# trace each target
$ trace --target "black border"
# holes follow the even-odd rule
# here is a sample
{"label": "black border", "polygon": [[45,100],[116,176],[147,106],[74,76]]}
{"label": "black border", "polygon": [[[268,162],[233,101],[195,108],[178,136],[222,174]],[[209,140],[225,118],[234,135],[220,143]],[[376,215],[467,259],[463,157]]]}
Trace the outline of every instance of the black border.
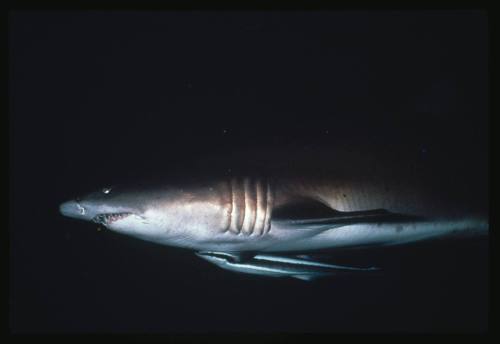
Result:
{"label": "black border", "polygon": [[[8,20],[10,11],[81,10],[102,10],[165,11],[188,10],[201,11],[212,10],[216,11],[237,10],[251,11],[260,10],[295,10],[299,11],[352,10],[364,10],[368,11],[387,10],[401,11],[452,10],[481,10],[487,12],[488,19],[490,50],[489,64],[490,140],[490,191],[496,190],[495,171],[496,154],[494,141],[496,137],[495,127],[497,109],[495,102],[495,81],[496,71],[494,61],[496,61],[496,11],[493,10],[494,6],[484,1],[456,1],[452,3],[447,1],[411,2],[372,2],[332,1],[239,1],[207,1],[186,0],[169,1],[163,0],[149,1],[45,1],[9,1],[4,17],[5,21],[5,52],[9,61]],[[340,336],[342,340],[349,339],[343,334],[288,334],[276,333],[270,334],[240,333],[234,334],[228,333],[145,335],[147,334],[125,335],[93,334],[87,335],[58,335],[48,334],[40,336],[35,334],[16,334],[11,332],[9,324],[9,287],[6,288],[5,309],[6,320],[3,325],[9,341],[35,341],[41,338],[54,342],[67,342],[79,339],[89,343],[99,339],[107,343],[111,340],[140,342],[149,341],[176,342],[204,342],[213,340],[217,342],[274,342],[305,341],[332,342]],[[476,335],[453,335],[446,339],[441,335],[434,336],[439,340],[455,340],[461,338],[475,340],[489,340],[489,335],[495,333],[496,313],[493,306],[497,299],[492,291],[496,291],[494,278],[496,270],[495,265],[496,213],[497,208],[494,192],[490,192],[490,232],[489,243],[490,265],[490,300],[488,333]],[[9,64],[7,62],[5,70],[5,91],[6,99],[3,103],[6,114],[3,127],[8,132],[3,137],[6,142],[6,152],[10,163],[12,158],[9,147],[9,137],[10,131],[8,93]],[[2,250],[4,270],[9,274],[9,233],[4,226],[2,233],[4,246]],[[391,338],[397,339],[401,333],[387,334],[387,338],[378,338],[385,340]],[[371,336],[357,335],[351,337],[362,340],[371,340]],[[1,208],[9,212],[9,199],[4,199],[6,207]],[[418,339],[426,340],[429,335],[417,335]],[[11,190],[8,182],[9,195]]]}

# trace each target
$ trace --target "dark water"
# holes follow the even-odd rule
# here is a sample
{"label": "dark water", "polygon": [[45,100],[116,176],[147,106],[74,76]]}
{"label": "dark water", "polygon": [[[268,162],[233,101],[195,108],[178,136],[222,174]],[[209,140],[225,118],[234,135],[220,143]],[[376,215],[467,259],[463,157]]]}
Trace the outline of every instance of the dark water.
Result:
{"label": "dark water", "polygon": [[184,163],[222,152],[230,154],[257,145],[264,147],[284,146],[293,149],[328,144],[390,144],[418,163],[455,158],[464,164],[450,175],[460,176],[463,171],[475,171],[482,181],[488,178],[488,148],[487,22],[482,12],[362,13],[358,12],[178,13],[43,13],[15,12],[9,16],[10,170],[10,328],[15,332],[116,332],[153,333],[234,331],[265,332],[481,332],[488,328],[488,239],[442,241],[396,248],[333,254],[336,263],[356,262],[384,266],[384,274],[326,279],[315,282],[261,278],[224,271],[181,249],[159,246],[104,231],[98,232],[94,225],[60,217],[57,207],[62,201],[109,184],[129,181],[144,175],[168,176]]}

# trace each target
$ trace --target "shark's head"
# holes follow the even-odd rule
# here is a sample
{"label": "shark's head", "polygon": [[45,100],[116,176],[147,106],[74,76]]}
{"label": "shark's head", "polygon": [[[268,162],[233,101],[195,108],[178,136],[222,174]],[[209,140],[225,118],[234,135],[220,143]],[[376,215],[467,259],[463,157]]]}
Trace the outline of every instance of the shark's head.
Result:
{"label": "shark's head", "polygon": [[62,215],[78,219],[97,222],[102,224],[107,225],[125,218],[132,215],[139,215],[142,211],[129,197],[125,197],[124,193],[116,190],[110,187],[106,187],[99,191],[90,193],[82,197],[77,197],[76,199],[65,202],[60,205],[60,211]]}
{"label": "shark's head", "polygon": [[96,222],[111,230],[143,239],[169,245],[188,247],[195,247],[197,243],[212,237],[216,233],[222,231],[227,227],[228,205],[227,185],[215,184],[192,185],[184,187],[179,185],[161,186],[150,186],[130,188],[124,187],[107,187],[61,204],[60,211],[63,215],[77,219]]}

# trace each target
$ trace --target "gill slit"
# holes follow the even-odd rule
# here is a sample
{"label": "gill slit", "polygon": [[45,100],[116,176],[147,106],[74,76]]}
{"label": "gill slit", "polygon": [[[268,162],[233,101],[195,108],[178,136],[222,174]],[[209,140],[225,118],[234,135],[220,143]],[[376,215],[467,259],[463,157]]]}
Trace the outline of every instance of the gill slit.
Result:
{"label": "gill slit", "polygon": [[272,197],[272,193],[270,184],[268,180],[266,180],[266,203],[265,218],[263,234],[264,233],[266,234],[270,232],[271,222],[271,218],[270,220],[271,214],[271,209],[273,201]]}
{"label": "gill slit", "polygon": [[246,213],[247,202],[247,198],[248,194],[246,186],[245,180],[244,178],[242,182],[243,186],[243,214],[240,228],[240,232],[241,232],[244,234],[246,234],[244,229]]}
{"label": "gill slit", "polygon": [[268,214],[268,208],[267,210],[268,200],[268,194],[267,187],[268,189],[267,179],[265,182],[265,191],[263,208],[264,208],[264,220],[262,226],[261,235],[267,234],[266,233],[266,226]]}
{"label": "gill slit", "polygon": [[250,221],[249,231],[249,235],[253,234],[255,230],[255,225],[258,208],[258,193],[257,186],[258,188],[257,180],[253,180],[252,182],[251,178],[249,182],[250,186],[249,189],[254,189],[252,192],[251,196],[253,197],[250,207],[254,206],[249,210],[251,210],[251,214],[250,214],[252,217]]}
{"label": "gill slit", "polygon": [[229,204],[228,221],[227,227],[224,232],[226,232],[230,230],[232,222],[233,212],[234,206],[233,201],[234,203],[233,189],[231,180],[229,180],[229,188],[230,200]]}

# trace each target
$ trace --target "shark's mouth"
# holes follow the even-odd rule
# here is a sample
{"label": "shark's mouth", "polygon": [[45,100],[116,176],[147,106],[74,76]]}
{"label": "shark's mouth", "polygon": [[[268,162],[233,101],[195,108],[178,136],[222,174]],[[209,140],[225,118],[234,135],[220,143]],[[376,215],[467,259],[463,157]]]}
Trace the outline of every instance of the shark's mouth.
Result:
{"label": "shark's mouth", "polygon": [[94,222],[105,225],[109,225],[116,221],[123,219],[133,214],[128,212],[127,212],[124,212],[120,213],[114,213],[100,214],[95,216],[92,220]]}

